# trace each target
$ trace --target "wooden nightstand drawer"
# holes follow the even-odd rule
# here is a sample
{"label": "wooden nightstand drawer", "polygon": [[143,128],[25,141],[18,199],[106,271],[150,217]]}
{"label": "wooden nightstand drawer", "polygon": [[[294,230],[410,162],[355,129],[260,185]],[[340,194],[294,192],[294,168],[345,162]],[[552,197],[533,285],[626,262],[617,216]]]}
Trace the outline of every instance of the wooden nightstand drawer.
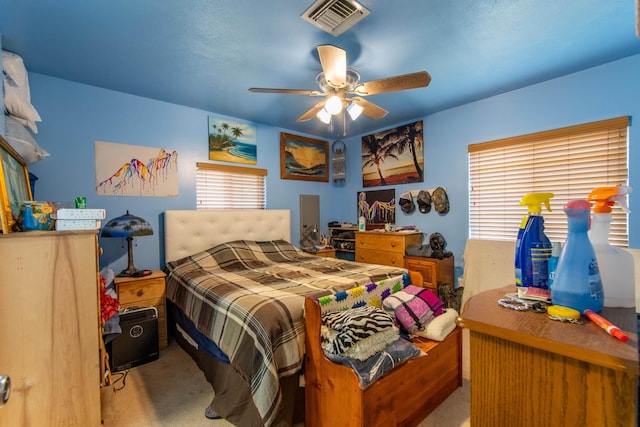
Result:
{"label": "wooden nightstand drawer", "polygon": [[438,285],[444,283],[454,287],[453,278],[454,280],[454,256],[440,260],[435,258],[428,258],[405,256],[405,268],[412,271],[416,271],[421,273],[423,277],[423,287],[429,288],[438,296]]}
{"label": "wooden nightstand drawer", "polygon": [[151,275],[137,278],[133,277],[115,277],[116,290],[120,303],[121,308],[132,307],[130,306],[147,307],[153,306],[157,309],[158,317],[158,331],[159,345],[160,349],[166,348],[168,344],[166,321],[165,277],[165,273],[159,270],[154,270]]}
{"label": "wooden nightstand drawer", "polygon": [[153,279],[148,281],[132,282],[118,283],[118,294],[121,305],[129,305],[132,303],[138,303],[142,301],[149,300],[156,301],[163,300],[165,296],[165,284],[163,279]]}

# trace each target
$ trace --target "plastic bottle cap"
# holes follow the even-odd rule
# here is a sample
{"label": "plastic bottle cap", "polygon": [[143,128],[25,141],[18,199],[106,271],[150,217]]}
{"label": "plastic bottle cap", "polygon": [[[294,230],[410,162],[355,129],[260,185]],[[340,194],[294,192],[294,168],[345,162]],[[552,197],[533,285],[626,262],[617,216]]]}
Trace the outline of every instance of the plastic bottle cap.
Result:
{"label": "plastic bottle cap", "polygon": [[528,213],[541,213],[541,204],[544,203],[548,211],[551,212],[550,204],[549,200],[554,197],[554,193],[528,193],[520,200],[520,205],[528,205]]}
{"label": "plastic bottle cap", "polygon": [[627,335],[623,333],[620,329],[615,328],[611,330],[611,335],[619,339],[624,342],[627,342],[629,338],[628,337]]}

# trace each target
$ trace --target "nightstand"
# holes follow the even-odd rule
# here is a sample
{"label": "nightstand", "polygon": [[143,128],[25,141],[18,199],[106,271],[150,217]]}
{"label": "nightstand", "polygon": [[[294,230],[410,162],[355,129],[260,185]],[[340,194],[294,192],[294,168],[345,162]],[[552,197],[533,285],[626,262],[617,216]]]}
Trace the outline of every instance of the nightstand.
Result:
{"label": "nightstand", "polygon": [[316,251],[304,251],[307,252],[307,253],[322,257],[335,258],[336,258],[336,249],[332,248],[321,248],[323,249],[319,249]]}
{"label": "nightstand", "polygon": [[160,270],[153,270],[151,275],[140,277],[116,277],[114,280],[121,309],[132,306],[147,307],[153,306],[157,309],[158,317],[158,329],[159,349],[161,350],[167,347],[168,343],[166,320],[165,279],[165,273]]}
{"label": "nightstand", "polygon": [[423,282],[422,286],[431,290],[435,295],[439,295],[439,284],[448,284],[452,290],[455,286],[454,281],[454,257],[453,256],[442,259],[410,256],[405,256],[405,268],[411,271],[417,271],[421,273],[423,277]]}

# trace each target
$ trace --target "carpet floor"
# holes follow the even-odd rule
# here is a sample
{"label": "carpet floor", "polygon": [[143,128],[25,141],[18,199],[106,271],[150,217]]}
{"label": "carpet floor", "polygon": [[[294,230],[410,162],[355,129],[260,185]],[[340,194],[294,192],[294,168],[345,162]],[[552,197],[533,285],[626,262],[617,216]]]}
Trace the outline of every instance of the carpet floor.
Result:
{"label": "carpet floor", "polygon": [[[170,340],[168,348],[162,351],[158,360],[143,365],[130,370],[124,379],[121,373],[114,373],[117,391],[108,388],[102,389],[103,419],[105,427],[199,427],[227,427],[233,425],[223,420],[210,420],[204,417],[204,411],[213,397],[213,391],[203,374],[187,353],[175,341]],[[428,417],[420,423],[418,427],[469,427],[469,381],[464,379],[463,386],[459,388]],[[303,427],[302,423],[294,427]]]}

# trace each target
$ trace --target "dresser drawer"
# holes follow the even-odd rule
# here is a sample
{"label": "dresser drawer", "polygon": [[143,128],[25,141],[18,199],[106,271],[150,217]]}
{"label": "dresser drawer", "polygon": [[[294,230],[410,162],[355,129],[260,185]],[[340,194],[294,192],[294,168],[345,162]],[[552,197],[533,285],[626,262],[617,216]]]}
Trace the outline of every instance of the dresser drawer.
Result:
{"label": "dresser drawer", "polygon": [[393,266],[403,268],[404,266],[404,255],[401,253],[391,252],[387,252],[379,250],[363,249],[358,248],[355,261],[366,263]]}
{"label": "dresser drawer", "polygon": [[406,246],[420,243],[422,239],[422,234],[413,234],[409,235],[385,233],[356,233],[356,249],[367,249],[378,250],[397,253],[404,255]]}

